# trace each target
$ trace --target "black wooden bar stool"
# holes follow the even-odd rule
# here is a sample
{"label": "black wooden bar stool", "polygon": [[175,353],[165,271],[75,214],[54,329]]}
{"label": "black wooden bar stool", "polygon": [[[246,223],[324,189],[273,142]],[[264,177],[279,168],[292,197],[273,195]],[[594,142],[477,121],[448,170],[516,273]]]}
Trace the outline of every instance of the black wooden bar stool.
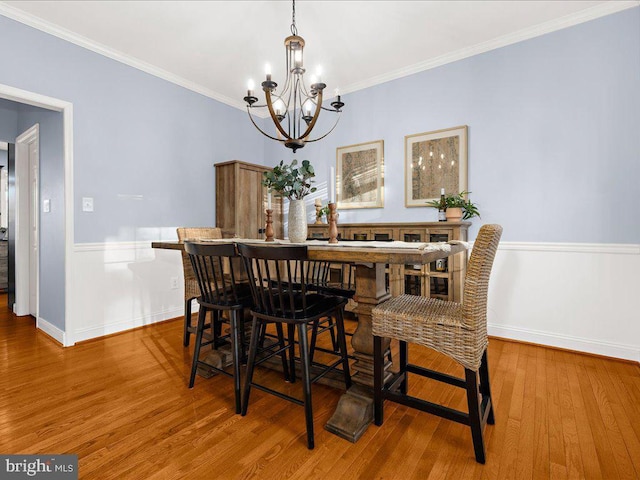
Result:
{"label": "black wooden bar stool", "polygon": [[[196,329],[196,339],[189,383],[189,388],[193,388],[198,365],[234,378],[235,408],[236,413],[240,413],[241,403],[241,387],[240,367],[242,354],[243,316],[243,309],[251,307],[251,298],[248,285],[237,282],[232,262],[227,261],[237,256],[234,244],[205,244],[185,242],[185,250],[189,257],[201,295],[197,299],[200,307]],[[231,373],[224,369],[224,363],[220,366],[207,363],[199,358],[201,347],[211,345],[216,348],[227,339],[231,345],[233,369]],[[223,317],[223,312],[227,312],[230,331],[228,336],[220,337],[221,324],[226,321]],[[213,333],[209,338],[205,338],[205,329],[210,325]],[[206,324],[206,313],[211,312],[211,325]]]}
{"label": "black wooden bar stool", "polygon": [[[351,386],[351,381],[344,330],[343,315],[344,306],[347,301],[344,297],[326,295],[309,291],[305,282],[299,280],[305,278],[308,265],[306,246],[260,246],[244,244],[238,244],[238,249],[244,261],[252,294],[252,330],[242,404],[242,416],[247,413],[251,389],[253,387],[305,407],[305,414],[307,434],[307,445],[309,449],[314,449],[313,413],[312,406],[311,385],[331,371],[341,367],[346,389]],[[297,329],[303,392],[302,400],[253,381],[255,367],[265,359],[257,359],[260,325],[270,323],[286,326]],[[308,341],[308,328],[313,326],[319,319],[329,316],[335,318],[336,339],[339,346],[338,359],[328,365],[311,361],[311,353]],[[291,367],[295,370],[293,334],[288,337],[289,345],[287,349]],[[311,376],[311,366],[320,369],[319,373]],[[295,380],[295,375],[292,370],[290,379]]]}

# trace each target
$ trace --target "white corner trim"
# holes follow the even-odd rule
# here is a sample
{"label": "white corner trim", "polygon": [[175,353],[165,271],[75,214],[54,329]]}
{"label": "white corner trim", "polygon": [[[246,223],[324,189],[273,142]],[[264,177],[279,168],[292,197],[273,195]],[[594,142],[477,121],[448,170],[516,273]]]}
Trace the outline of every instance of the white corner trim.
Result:
{"label": "white corner trim", "polygon": [[[604,2],[591,8],[557,19],[453,52],[356,83],[341,88],[343,94],[350,93],[466,58],[495,49],[611,14],[640,5],[640,0],[631,1],[614,1]],[[19,22],[62,39],[89,50],[165,80],[243,111],[247,108],[244,102],[228,97],[196,83],[94,41],[4,3],[0,1],[0,14]]]}
{"label": "white corner trim", "polygon": [[109,58],[175,84],[223,103],[242,110],[246,110],[246,104],[242,101],[233,99],[153,65],[99,43],[66,29],[16,8],[0,2],[0,14],[19,22]]}
{"label": "white corner trim", "polygon": [[540,331],[516,327],[509,327],[493,325],[488,323],[488,334],[491,336],[527,342],[545,346],[549,346],[558,348],[590,353],[610,357],[640,362],[640,350],[637,346],[600,341],[596,341],[584,338]]}
{"label": "white corner trim", "polygon": [[65,347],[71,345],[67,345],[66,341],[66,336],[65,332],[61,330],[57,327],[39,316],[36,322],[36,327],[57,341]]}
{"label": "white corner trim", "polygon": [[585,10],[534,26],[484,42],[468,47],[422,62],[411,65],[359,82],[341,87],[342,95],[350,93],[427,70],[506,46],[569,27],[640,5],[640,1],[613,1],[605,2]]}
{"label": "white corner trim", "polygon": [[592,253],[615,254],[640,255],[640,244],[606,244],[584,243],[556,243],[534,242],[500,242],[499,246],[499,250],[527,251],[554,252],[569,253]]}

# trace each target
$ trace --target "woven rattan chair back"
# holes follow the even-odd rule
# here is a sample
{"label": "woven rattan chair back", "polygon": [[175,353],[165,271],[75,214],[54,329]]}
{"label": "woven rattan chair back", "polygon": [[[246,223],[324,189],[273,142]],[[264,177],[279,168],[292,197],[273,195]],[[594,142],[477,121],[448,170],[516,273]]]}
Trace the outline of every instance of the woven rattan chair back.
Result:
{"label": "woven rattan chair back", "polygon": [[467,267],[465,279],[463,298],[463,321],[466,327],[474,330],[479,334],[486,337],[488,285],[495,256],[503,230],[501,226],[496,224],[488,224],[482,226],[474,243],[473,248]]}

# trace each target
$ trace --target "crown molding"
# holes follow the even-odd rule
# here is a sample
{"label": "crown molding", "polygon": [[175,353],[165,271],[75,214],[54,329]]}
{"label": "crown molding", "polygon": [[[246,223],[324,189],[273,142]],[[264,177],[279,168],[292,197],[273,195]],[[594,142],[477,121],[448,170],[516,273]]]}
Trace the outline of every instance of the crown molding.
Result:
{"label": "crown molding", "polygon": [[631,1],[610,1],[573,14],[569,15],[484,42],[422,62],[417,63],[400,69],[340,88],[342,94],[350,93],[427,70],[483,53],[506,46],[550,33],[627,9],[640,6],[640,0]]}
{"label": "crown molding", "polygon": [[[630,1],[610,1],[582,11],[485,42],[406,67],[340,88],[343,94],[350,93],[447,64],[492,50],[559,30],[640,5],[640,0]],[[240,110],[247,110],[244,102],[231,98],[133,57],[103,45],[6,4],[0,1],[0,14],[94,52],[145,72]],[[257,115],[263,119],[267,116]]]}
{"label": "crown molding", "polygon": [[34,16],[0,1],[0,14],[14,20],[104,56],[180,86],[207,97],[236,108],[246,110],[244,103],[221,94],[155,66],[106,46]]}

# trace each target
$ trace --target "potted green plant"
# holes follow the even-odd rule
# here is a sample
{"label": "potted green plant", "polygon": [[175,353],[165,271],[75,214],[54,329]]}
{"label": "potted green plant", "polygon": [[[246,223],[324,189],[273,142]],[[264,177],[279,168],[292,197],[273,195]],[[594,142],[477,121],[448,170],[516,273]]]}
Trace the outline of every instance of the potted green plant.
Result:
{"label": "potted green plant", "polygon": [[327,219],[328,218],[330,211],[328,205],[325,205],[325,206],[318,210],[316,214],[316,217],[321,220],[324,215]]}
{"label": "potted green plant", "polygon": [[[464,191],[457,194],[445,195],[445,201],[447,221],[457,221],[470,219],[476,216],[480,218],[479,210],[475,204],[465,197],[472,192]],[[434,199],[434,200],[427,202],[427,206],[434,208],[440,208],[440,199]]]}
{"label": "potted green plant", "polygon": [[298,167],[298,161],[294,159],[290,164],[286,164],[282,161],[274,167],[272,171],[264,172],[262,184],[270,190],[278,193],[289,200],[288,229],[288,236],[290,241],[294,243],[304,242],[307,237],[307,223],[306,208],[304,200],[305,196],[316,191],[316,187],[312,187],[313,180],[310,179],[315,176],[315,172],[311,163],[307,160],[303,160]]}

